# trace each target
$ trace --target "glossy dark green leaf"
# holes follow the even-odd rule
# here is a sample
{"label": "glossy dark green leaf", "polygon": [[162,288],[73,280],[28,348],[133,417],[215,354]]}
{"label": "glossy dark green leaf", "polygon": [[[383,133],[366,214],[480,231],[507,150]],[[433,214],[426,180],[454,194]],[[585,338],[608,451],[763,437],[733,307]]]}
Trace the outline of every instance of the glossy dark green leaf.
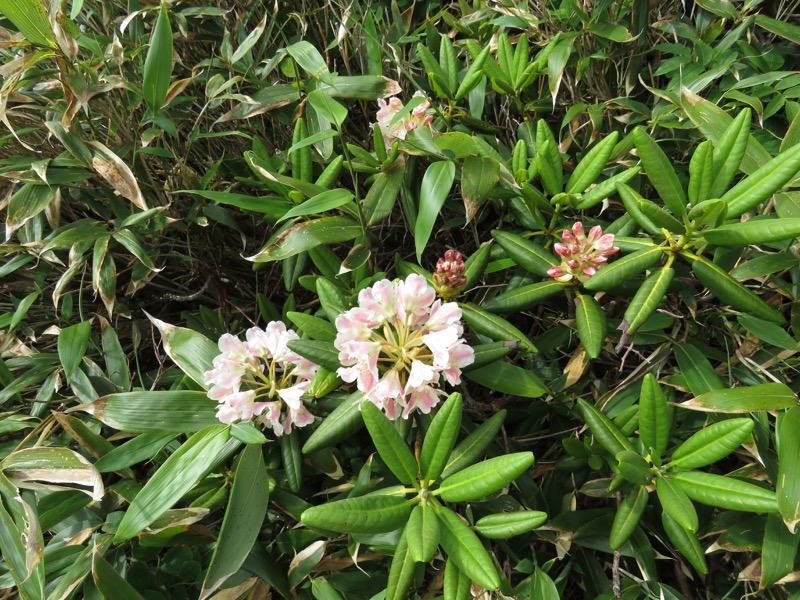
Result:
{"label": "glossy dark green leaf", "polygon": [[362,416],[379,454],[387,466],[400,481],[407,485],[418,485],[419,469],[413,454],[392,423],[380,409],[370,402],[362,402],[361,408]]}
{"label": "glossy dark green leaf", "polygon": [[481,456],[487,447],[491,444],[503,423],[506,415],[506,410],[500,410],[485,421],[453,449],[442,474],[444,478],[458,472],[472,464]]}
{"label": "glossy dark green leaf", "polygon": [[667,513],[663,511],[662,516],[662,523],[669,538],[683,557],[701,574],[708,574],[708,569],[703,550],[696,535],[690,532],[685,529]]}
{"label": "glossy dark green leaf", "polygon": [[504,313],[514,313],[526,310],[541,303],[564,290],[564,283],[551,279],[544,281],[519,287],[503,293],[485,302],[482,307],[489,311]]}
{"label": "glossy dark green leaf", "polygon": [[334,373],[341,365],[338,356],[338,352],[333,345],[332,341],[297,339],[288,342],[289,348],[301,356],[327,369]]}
{"label": "glossy dark green leaf", "polygon": [[596,439],[601,446],[614,456],[623,451],[635,451],[630,441],[608,417],[604,414],[595,406],[581,399],[578,399],[578,405],[585,422]]}
{"label": "glossy dark green leaf", "polygon": [[627,326],[626,332],[631,336],[653,315],[663,299],[674,276],[674,270],[670,267],[663,267],[653,271],[642,284],[634,296],[625,312],[624,322]]}
{"label": "glossy dark green leaf", "polygon": [[393,556],[389,572],[385,597],[386,600],[403,600],[408,598],[408,590],[413,581],[415,568],[415,562],[412,556],[408,545],[407,534],[405,528],[400,537]]}
{"label": "glossy dark green leaf", "polygon": [[724,246],[741,246],[766,243],[797,238],[800,234],[800,218],[777,218],[773,219],[754,219],[741,223],[723,225],[714,229],[705,230],[702,235],[709,243]]}
{"label": "glossy dark green leaf", "polygon": [[432,164],[428,167],[423,178],[420,190],[420,202],[414,232],[417,261],[421,263],[423,252],[433,231],[434,224],[441,211],[443,205],[450,193],[455,176],[455,163],[448,161],[440,161]]}
{"label": "glossy dark green leaf", "polygon": [[445,567],[444,582],[443,584],[444,600],[471,600],[472,596],[470,592],[471,584],[469,577],[464,574],[458,567],[453,560],[447,559]]}
{"label": "glossy dark green leaf", "polygon": [[483,587],[489,590],[494,590],[500,587],[500,580],[493,562],[487,551],[473,532],[461,519],[457,514],[444,506],[434,505],[441,524],[441,544],[448,556],[464,574]]}
{"label": "glossy dark green leaf", "polygon": [[637,526],[647,505],[649,494],[644,486],[637,486],[627,494],[618,508],[613,522],[609,539],[609,544],[612,549],[616,549],[626,542]]}
{"label": "glossy dark green leaf", "polygon": [[411,555],[415,562],[427,563],[432,559],[439,545],[440,537],[440,526],[439,521],[431,505],[426,503],[415,506],[411,513],[406,526],[405,534]]}
{"label": "glossy dark green leaf", "polygon": [[584,193],[590,185],[594,183],[597,178],[602,172],[618,140],[619,135],[618,132],[614,131],[599,142],[581,159],[568,179],[565,190],[568,193]]}
{"label": "glossy dark green leaf", "polygon": [[518,452],[489,459],[466,468],[444,479],[434,494],[439,495],[445,502],[467,502],[490,496],[512,482],[529,468],[534,462],[533,454],[529,452]]}
{"label": "glossy dark green leaf", "polygon": [[92,573],[95,584],[103,598],[111,600],[144,600],[144,597],[107,562],[102,556],[95,554],[92,561]]}
{"label": "glossy dark green leaf", "polygon": [[648,177],[666,206],[676,215],[684,215],[687,200],[672,163],[653,138],[649,136],[644,128],[639,127],[634,130],[633,135],[637,150]]}
{"label": "glossy dark green leaf", "polygon": [[492,539],[506,539],[514,536],[521,535],[535,529],[544,523],[548,517],[546,513],[539,511],[519,511],[517,512],[491,514],[478,520],[475,524],[475,530],[483,536]]}
{"label": "glossy dark green leaf", "polygon": [[346,439],[363,426],[363,421],[359,405],[363,402],[363,393],[359,391],[350,395],[337,406],[322,422],[318,424],[315,430],[305,443],[302,449],[303,453],[309,454],[340,441]]}
{"label": "glossy dark green leaf", "polygon": [[710,506],[735,510],[754,512],[779,512],[775,493],[754,484],[729,477],[697,471],[674,473],[671,477],[690,499]]}
{"label": "glossy dark green leaf", "polygon": [[68,384],[76,369],[78,368],[83,358],[87,348],[91,331],[91,321],[85,321],[68,327],[61,330],[58,337],[58,353]]}
{"label": "glossy dark green leaf", "polygon": [[653,246],[618,258],[601,269],[594,275],[587,280],[584,286],[588,291],[604,291],[619,285],[635,277],[655,265],[664,253],[660,246]]}
{"label": "glossy dark green leaf", "polygon": [[672,421],[670,411],[658,382],[652,374],[648,373],[643,379],[639,403],[639,437],[647,449],[653,448],[659,457],[664,453],[669,443]]}
{"label": "glossy dark green leaf", "polygon": [[605,313],[594,298],[588,295],[577,294],[575,300],[575,314],[578,336],[589,358],[594,359],[599,356],[606,336],[607,324]]}
{"label": "glossy dark green leaf", "polygon": [[276,234],[268,241],[266,246],[257,254],[247,259],[256,262],[265,262],[278,261],[308,250],[322,244],[328,244],[349,241],[363,234],[361,226],[350,218],[342,216],[329,216],[295,224]]}
{"label": "glossy dark green leaf", "polygon": [[303,513],[301,519],[304,524],[310,527],[354,534],[362,533],[367,534],[385,533],[397,529],[406,523],[411,513],[411,505],[404,497],[395,495],[368,495],[331,502],[306,509]]}
{"label": "glossy dark green leaf", "polygon": [[459,303],[462,313],[462,317],[468,326],[477,332],[494,340],[501,341],[519,342],[522,349],[532,352],[536,352],[536,348],[524,333],[502,317],[489,312],[472,303]]}
{"label": "glossy dark green leaf", "polygon": [[429,481],[434,481],[440,477],[447,463],[456,442],[460,428],[462,412],[462,398],[460,393],[453,393],[441,406],[432,421],[425,435],[420,454],[420,470],[424,480]]}
{"label": "glossy dark green leaf", "polygon": [[798,553],[798,546],[800,546],[800,532],[793,532],[788,529],[781,516],[774,514],[768,514],[767,518],[762,547],[761,578],[760,585],[764,588],[769,587],[793,571]]}
{"label": "glossy dark green leaf", "polygon": [[169,16],[166,4],[163,2],[150,37],[150,45],[146,56],[143,75],[142,94],[150,110],[156,113],[162,108],[169,88],[173,65],[173,36],[169,20]]}
{"label": "glossy dark green leaf", "polygon": [[658,477],[656,480],[656,491],[663,510],[684,529],[693,533],[697,532],[699,525],[697,514],[693,504],[689,498],[680,487],[675,484],[672,480],[666,477]]}
{"label": "glossy dark green leaf", "polygon": [[496,362],[481,368],[469,371],[465,373],[466,378],[491,389],[505,393],[526,398],[537,398],[547,393],[547,388],[537,375],[530,370],[504,362]]}
{"label": "glossy dark green leaf", "polygon": [[548,269],[561,263],[539,244],[517,234],[501,230],[493,230],[492,236],[499,246],[501,246],[508,256],[525,269],[532,273],[546,278]]}
{"label": "glossy dark green leaf", "polygon": [[671,458],[671,465],[683,469],[694,469],[715,463],[730,454],[749,438],[755,424],[752,419],[744,417],[729,419],[709,425],[691,436],[674,451]]}

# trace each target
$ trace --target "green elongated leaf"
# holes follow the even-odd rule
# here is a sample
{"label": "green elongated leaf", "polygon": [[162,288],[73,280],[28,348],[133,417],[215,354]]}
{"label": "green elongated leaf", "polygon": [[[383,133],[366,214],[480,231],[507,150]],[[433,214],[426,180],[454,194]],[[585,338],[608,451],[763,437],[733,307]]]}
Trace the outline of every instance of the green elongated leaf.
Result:
{"label": "green elongated leaf", "polygon": [[800,408],[793,406],[780,419],[778,429],[778,476],[776,482],[776,490],[779,511],[783,520],[793,533],[797,534],[797,526],[800,521],[800,474],[796,468],[797,458],[800,454]]}
{"label": "green elongated leaf", "polygon": [[[731,276],[740,281],[756,277],[761,277],[785,270],[797,264],[797,259],[790,254],[786,253],[778,254],[765,254],[739,264],[730,272]],[[760,319],[759,323],[764,323]]]}
{"label": "green elongated leaf", "polygon": [[335,326],[328,321],[318,317],[304,313],[290,311],[285,314],[301,331],[316,340],[332,343],[336,337],[337,333]]}
{"label": "green elongated leaf", "polygon": [[724,389],[726,386],[702,351],[691,343],[674,345],[673,350],[677,359],[678,364],[689,388],[696,396],[712,390]]}
{"label": "green elongated leaf", "polygon": [[661,198],[672,213],[676,215],[685,215],[687,199],[670,160],[644,128],[639,127],[634,130],[633,135],[637,150],[647,175]]}
{"label": "green elongated leaf", "polygon": [[25,183],[16,190],[9,200],[6,217],[6,239],[12,233],[21,227],[29,220],[45,209],[54,197],[59,188],[45,185],[40,185],[29,183]]}
{"label": "green elongated leaf", "polygon": [[331,216],[298,223],[274,235],[259,253],[246,259],[255,262],[268,262],[282,260],[313,248],[322,244],[329,244],[351,240],[363,234],[361,226],[350,218],[342,216]]}
{"label": "green elongated leaf", "polygon": [[691,209],[689,213],[689,219],[694,221],[696,227],[704,226],[713,227],[719,226],[725,219],[727,215],[727,204],[721,200],[707,200],[698,204]]}
{"label": "green elongated leaf", "polygon": [[723,246],[740,246],[773,242],[800,237],[800,218],[777,218],[775,219],[755,219],[744,222],[725,225],[716,228],[703,231],[703,237],[710,243]]}
{"label": "green elongated leaf", "polygon": [[454,99],[459,100],[465,96],[477,86],[483,76],[483,67],[488,59],[491,47],[487,46],[477,56],[469,67],[457,89]]}
{"label": "green elongated leaf", "polygon": [[696,535],[686,530],[666,512],[662,512],[662,523],[669,538],[683,557],[700,573],[704,575],[708,573],[708,567],[705,559],[704,552]]}
{"label": "green elongated leaf", "polygon": [[301,521],[307,526],[314,528],[356,534],[360,533],[369,534],[384,533],[395,530],[405,524],[411,513],[411,505],[404,497],[393,495],[368,495],[331,502],[306,509],[302,514]]}
{"label": "green elongated leaf", "polygon": [[533,575],[530,579],[530,585],[529,600],[560,600],[561,597],[555,583],[549,575],[537,567]]}
{"label": "green elongated leaf", "polygon": [[641,167],[631,167],[599,183],[581,196],[576,206],[577,210],[584,210],[592,207],[606,199],[617,190],[617,185],[625,183],[629,181],[639,173]]}
{"label": "green elongated leaf", "polygon": [[393,474],[403,483],[407,485],[418,485],[419,468],[412,453],[390,420],[371,402],[364,402],[361,406],[362,416],[379,454]]}
{"label": "green elongated leaf", "polygon": [[792,532],[788,529],[779,515],[769,514],[767,518],[762,547],[761,579],[760,584],[762,588],[769,587],[793,571],[800,543],[800,533]]}
{"label": "green elongated leaf", "polygon": [[519,265],[533,274],[546,277],[548,268],[561,264],[554,256],[540,245],[515,233],[499,230],[495,230],[490,234],[506,253],[511,258]]}
{"label": "green elongated leaf", "polygon": [[609,544],[612,549],[617,549],[628,540],[633,533],[639,522],[648,502],[649,496],[647,489],[643,486],[638,486],[628,493],[617,509],[609,537]]}
{"label": "green elongated leaf", "polygon": [[505,539],[526,533],[536,528],[545,523],[548,517],[546,513],[539,511],[519,511],[510,513],[501,513],[489,515],[478,520],[475,524],[476,531],[485,537],[492,539]]}
{"label": "green elongated leaf", "polygon": [[647,485],[651,482],[652,476],[648,462],[639,454],[634,451],[626,450],[616,454],[617,465],[620,475],[628,481],[636,485]]}
{"label": "green elongated leaf", "polygon": [[453,474],[458,472],[472,464],[478,459],[493,440],[503,423],[506,414],[506,410],[501,410],[490,417],[454,448],[442,473],[442,477],[446,478]]}
{"label": "green elongated leaf", "polygon": [[565,190],[568,194],[584,193],[590,185],[594,183],[598,176],[601,174],[617,143],[619,135],[615,130],[594,146],[580,161],[568,179]]}
{"label": "green elongated leaf", "polygon": [[750,333],[762,340],[770,344],[789,350],[795,350],[799,347],[797,340],[787,333],[785,329],[775,323],[771,323],[745,314],[737,315],[737,321]]}
{"label": "green elongated leaf", "polygon": [[471,584],[470,578],[463,573],[456,565],[454,561],[448,558],[446,562],[443,587],[444,595],[444,600],[469,600],[473,597],[470,592]]}
{"label": "green elongated leaf", "polygon": [[500,178],[500,164],[492,157],[468,156],[464,161],[461,176],[461,189],[467,216],[467,222],[471,221],[478,209],[484,202],[491,191],[497,184]]}
{"label": "green elongated leaf", "polygon": [[217,346],[202,334],[189,329],[174,326],[154,318],[146,312],[147,316],[160,332],[164,349],[176,365],[193,380],[205,389],[211,387],[204,383],[204,373],[212,368],[213,359],[221,352]]}
{"label": "green elongated leaf", "polygon": [[490,260],[491,250],[490,245],[486,244],[477,249],[465,262],[465,267],[464,276],[466,281],[462,290],[465,291],[472,289],[479,281],[483,275]]}
{"label": "green elongated leaf", "polygon": [[607,331],[607,321],[604,311],[593,297],[577,293],[575,300],[575,314],[578,336],[589,358],[595,359],[600,355]]}
{"label": "green elongated leaf", "polygon": [[232,55],[230,59],[230,64],[234,65],[247,55],[261,37],[266,27],[267,19],[266,13],[265,15],[259,23],[247,36],[237,48]]}
{"label": "green elongated leaf", "polygon": [[99,554],[95,554],[92,559],[92,575],[96,586],[102,597],[111,600],[144,600],[144,597],[126,580]]}
{"label": "green elongated leaf", "polygon": [[161,7],[150,37],[150,45],[146,56],[143,76],[142,95],[150,110],[156,113],[163,107],[169,87],[173,66],[173,37],[166,4],[162,2]]}
{"label": "green elongated leaf", "polygon": [[702,257],[683,253],[692,263],[692,269],[699,280],[705,286],[721,301],[727,303],[748,314],[772,322],[781,323],[785,321],[783,315],[733,278],[725,271],[717,265]]}
{"label": "green elongated leaf", "polygon": [[239,571],[257,539],[266,514],[269,495],[269,486],[268,475],[260,446],[250,445],[245,447],[239,459],[220,531],[208,570],[205,576],[200,598],[204,599],[209,597],[232,575]]}
{"label": "green elongated leaf", "polygon": [[693,155],[690,164],[689,170],[690,178],[688,190],[689,203],[693,206],[710,198],[709,194],[714,178],[713,148],[709,139],[698,146]]}
{"label": "green elongated leaf", "polygon": [[[719,158],[715,153],[715,172],[721,173],[716,167],[728,162],[735,164],[734,148],[730,155],[726,156],[723,147],[722,140],[734,121],[724,110],[713,103],[700,97],[684,86],[681,91],[680,105],[694,125],[708,138],[718,144]],[[758,141],[749,134],[750,129],[749,114],[746,123],[742,122],[742,126],[746,131],[747,144],[739,166],[744,173],[752,173],[771,159],[770,155]],[[716,182],[715,187],[712,191],[712,197],[716,196]],[[736,148],[733,138],[730,143]]]}
{"label": "green elongated leaf", "polygon": [[439,45],[440,63],[446,76],[447,87],[451,93],[455,93],[458,86],[458,65],[453,44],[449,37],[441,33]]}
{"label": "green elongated leaf", "polygon": [[537,352],[536,348],[526,335],[502,317],[491,313],[472,303],[459,303],[462,313],[462,317],[469,327],[479,333],[497,341],[518,341],[523,349],[530,352]]}
{"label": "green elongated leaf", "polygon": [[338,188],[319,194],[286,212],[277,222],[300,216],[304,216],[326,212],[342,206],[351,202],[354,196],[351,192]]}
{"label": "green elongated leaf", "polygon": [[433,231],[435,221],[450,193],[455,176],[455,163],[448,161],[439,161],[430,165],[426,171],[421,184],[419,207],[414,234],[417,261],[421,263],[422,254]]}
{"label": "green elongated leaf", "polygon": [[585,282],[584,287],[591,291],[604,291],[612,288],[640,274],[655,265],[662,255],[663,249],[659,246],[654,246],[622,257],[605,266]]}
{"label": "green elongated leaf", "polygon": [[312,594],[316,600],[343,600],[342,596],[335,589],[326,579],[313,579],[311,582],[311,586]]}
{"label": "green elongated leaf", "polygon": [[621,452],[628,450],[635,451],[630,441],[608,417],[604,414],[595,406],[581,399],[578,399],[578,406],[585,421],[590,430],[602,447],[614,456]]}
{"label": "green elongated leaf", "polygon": [[[231,425],[231,438],[248,445],[258,445],[265,444],[267,440],[264,434],[251,422],[239,422]],[[283,436],[287,438],[291,436]]]}
{"label": "green elongated leaf", "polygon": [[217,203],[235,206],[250,211],[262,213],[266,215],[271,219],[277,220],[281,217],[294,206],[289,200],[283,198],[266,196],[259,197],[228,192],[197,190],[181,190],[178,192],[196,195],[209,199]]}
{"label": "green elongated leaf", "polygon": [[0,0],[0,10],[12,23],[25,38],[29,42],[36,45],[49,47],[54,49],[58,47],[43,4],[38,0]]}
{"label": "green elongated leaf", "polygon": [[494,390],[505,393],[526,398],[537,398],[548,392],[547,388],[537,375],[530,371],[515,365],[504,362],[496,362],[481,368],[465,372],[465,376],[472,381]]}
{"label": "green elongated leaf", "polygon": [[432,421],[424,438],[420,454],[420,471],[424,480],[431,482],[439,478],[444,470],[455,444],[460,430],[462,411],[462,397],[460,393],[453,393],[441,406]]}
{"label": "green elongated leaf", "polygon": [[300,446],[299,436],[295,435],[283,435],[280,439],[281,454],[284,471],[290,490],[295,493],[299,492],[302,482],[302,472],[303,458]]}
{"label": "green elongated leaf", "polygon": [[107,395],[87,404],[81,405],[72,410],[80,410],[92,415],[105,424],[117,430],[145,433],[184,433],[195,432],[220,422],[215,416],[219,403],[208,398],[205,392],[182,390],[172,391],[141,391]]}
{"label": "green elongated leaf", "polygon": [[682,234],[686,232],[685,226],[679,221],[663,209],[654,203],[647,200],[639,200],[638,207],[642,214],[653,224],[660,229],[666,229],[670,232]]}
{"label": "green elongated leaf", "polygon": [[733,452],[750,436],[755,424],[752,419],[744,417],[725,420],[711,425],[695,433],[675,450],[672,455],[671,464],[682,469],[694,469],[715,463]]}
{"label": "green elongated leaf", "polygon": [[324,59],[317,49],[310,43],[306,41],[299,41],[287,47],[286,50],[302,69],[306,71],[310,77],[320,80],[332,86],[335,86],[333,78],[328,69]]}
{"label": "green elongated leaf", "polygon": [[410,553],[415,562],[427,563],[432,559],[439,545],[440,537],[440,523],[430,503],[416,505],[411,513],[406,526],[405,533]]}
{"label": "green elongated leaf", "polygon": [[761,27],[795,44],[800,44],[800,27],[790,22],[773,18],[763,14],[759,14],[755,16],[755,23]]}
{"label": "green elongated leaf", "polygon": [[563,167],[560,154],[556,145],[550,140],[546,140],[542,145],[537,144],[536,163],[538,168],[538,172],[543,188],[549,195],[553,196],[562,192],[563,184]]}
{"label": "green elongated leaf", "polygon": [[754,512],[779,512],[775,493],[750,483],[715,474],[697,471],[687,471],[673,474],[671,478],[684,492],[691,499],[706,505],[734,510]]}
{"label": "green elongated leaf", "polygon": [[750,109],[744,109],[737,116],[715,141],[715,147],[713,153],[713,170],[714,176],[712,184],[708,192],[708,198],[720,198],[738,171],[747,150],[750,133],[751,114]]}
{"label": "green elongated leaf", "polygon": [[358,100],[374,100],[398,94],[402,91],[397,81],[392,80],[382,76],[368,75],[360,75],[350,76],[334,75],[332,79],[332,85],[324,82],[319,85],[319,89],[333,97],[338,98]]}
{"label": "green elongated leaf", "polygon": [[692,533],[696,533],[698,529],[699,525],[697,514],[693,504],[689,498],[680,487],[675,484],[672,480],[666,477],[656,477],[656,491],[663,510],[684,529]]}
{"label": "green elongated leaf", "polygon": [[444,506],[434,505],[436,513],[439,518],[441,526],[441,544],[448,556],[464,574],[480,585],[488,590],[494,590],[500,587],[500,580],[491,558],[475,534],[460,518],[457,514]]}
{"label": "green elongated leaf", "polygon": [[487,301],[483,304],[483,308],[492,312],[511,313],[526,310],[541,303],[550,297],[564,290],[564,283],[552,279],[536,283],[519,287],[501,294]]}
{"label": "green elongated leaf", "polygon": [[119,471],[152,458],[171,441],[176,437],[177,433],[145,433],[135,437],[121,445],[114,448],[99,459],[93,466],[101,473]]}
{"label": "green elongated leaf", "polygon": [[328,94],[319,89],[311,91],[308,95],[308,100],[315,110],[326,119],[340,128],[344,122],[348,114],[347,108],[343,105],[334,99]]}
{"label": "green elongated leaf", "polygon": [[364,213],[369,226],[377,224],[386,219],[391,213],[402,185],[405,170],[404,166],[395,166],[387,171],[380,173],[372,184],[363,201]]}
{"label": "green elongated leaf", "polygon": [[627,213],[638,223],[643,230],[653,235],[661,235],[661,231],[660,226],[654,223],[644,212],[641,207],[647,204],[649,201],[645,200],[639,193],[624,183],[617,184],[616,190],[622,200]]}
{"label": "green elongated leaf", "polygon": [[301,356],[327,369],[334,373],[341,365],[338,358],[338,352],[330,341],[297,339],[298,340],[291,340],[288,344],[289,348]]}
{"label": "green elongated leaf", "polygon": [[643,379],[639,402],[639,436],[645,447],[654,449],[657,456],[661,456],[665,451],[669,443],[672,423],[671,413],[665,399],[662,391],[656,379],[652,374],[648,373]]}
{"label": "green elongated leaf", "polygon": [[229,436],[229,427],[222,425],[213,425],[195,433],[174,453],[166,460],[135,497],[122,519],[114,538],[117,543],[127,540],[135,536],[159,517],[186,493],[208,469],[224,446]]}
{"label": "green elongated leaf", "polygon": [[772,411],[790,408],[796,406],[797,398],[794,392],[786,385],[779,383],[769,383],[729,389],[720,389],[707,392],[680,404],[684,408],[708,412],[741,413],[763,411]]}
{"label": "green elongated leaf", "polygon": [[[33,549],[28,546],[27,532],[19,529],[27,524],[24,523],[17,524],[1,502],[0,505],[0,547],[6,566],[11,574],[13,581],[17,585],[20,596],[23,600],[36,600],[44,597],[44,576],[42,567],[37,569],[35,565],[29,562],[27,557]],[[5,501],[16,501],[22,510],[23,502],[18,494],[10,498],[6,496]]]}
{"label": "green elongated leaf", "polygon": [[58,353],[68,384],[73,374],[80,364],[87,349],[91,330],[91,321],[84,321],[75,325],[62,329],[58,337]]}
{"label": "green elongated leaf", "polygon": [[415,562],[411,554],[408,542],[406,529],[404,529],[399,540],[393,556],[389,572],[385,596],[385,600],[405,600],[408,596],[408,590],[413,581],[415,568]]}
{"label": "green elongated leaf", "polygon": [[795,178],[800,168],[800,146],[796,145],[782,152],[732,188],[720,198],[728,204],[728,218],[735,218],[752,209],[769,198],[790,181]]}
{"label": "green elongated leaf", "polygon": [[309,454],[347,438],[364,425],[360,409],[360,405],[363,400],[363,393],[359,391],[352,394],[334,409],[316,428],[314,432],[305,443],[302,449],[303,453]]}
{"label": "green elongated leaf", "polygon": [[473,346],[474,355],[474,359],[473,363],[463,368],[463,371],[469,371],[483,367],[498,361],[507,355],[519,345],[515,342],[493,342],[490,343]]}
{"label": "green elongated leaf", "polygon": [[637,291],[626,310],[623,323],[627,323],[626,332],[630,335],[634,334],[643,323],[653,315],[663,299],[674,276],[674,270],[670,267],[663,267],[652,272]]}
{"label": "green elongated leaf", "polygon": [[330,322],[335,323],[336,317],[349,309],[348,301],[344,294],[336,285],[324,278],[319,278],[316,282],[316,291],[323,309],[327,316]]}
{"label": "green elongated leaf", "polygon": [[472,501],[492,495],[512,482],[529,468],[534,462],[533,454],[529,452],[519,452],[489,459],[462,470],[444,479],[437,490],[433,493],[440,496],[445,502],[461,502]]}

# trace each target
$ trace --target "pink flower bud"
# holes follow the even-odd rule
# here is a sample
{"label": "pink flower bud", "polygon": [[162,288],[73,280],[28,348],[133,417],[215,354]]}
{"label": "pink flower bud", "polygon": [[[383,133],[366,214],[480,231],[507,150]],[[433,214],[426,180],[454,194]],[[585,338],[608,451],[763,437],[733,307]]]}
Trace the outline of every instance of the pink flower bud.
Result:
{"label": "pink flower bud", "polygon": [[608,261],[608,257],[616,253],[620,249],[614,245],[615,236],[611,234],[603,234],[601,226],[595,226],[591,228],[587,236],[581,222],[575,222],[570,230],[565,228],[562,233],[563,243],[555,243],[553,249],[562,259],[562,265],[548,269],[547,273],[556,280],[566,282],[576,278],[582,282],[595,274]]}

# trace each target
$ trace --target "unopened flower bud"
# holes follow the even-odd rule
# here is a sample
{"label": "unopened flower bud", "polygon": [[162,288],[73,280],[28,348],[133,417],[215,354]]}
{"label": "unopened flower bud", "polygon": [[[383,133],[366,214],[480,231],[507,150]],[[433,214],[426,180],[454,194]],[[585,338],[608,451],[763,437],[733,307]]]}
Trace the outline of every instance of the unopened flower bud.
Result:
{"label": "unopened flower bud", "polygon": [[548,269],[547,273],[558,281],[569,282],[574,278],[583,282],[596,273],[607,262],[609,257],[620,249],[614,245],[615,238],[613,234],[604,234],[600,226],[592,227],[587,236],[581,222],[576,222],[571,230],[564,230],[562,234],[563,243],[554,243],[554,250],[562,259],[561,265]]}
{"label": "unopened flower bud", "polygon": [[436,270],[433,275],[434,286],[439,296],[445,299],[452,299],[457,297],[460,293],[461,288],[466,284],[465,267],[462,254],[452,249],[446,251],[444,256],[437,261]]}

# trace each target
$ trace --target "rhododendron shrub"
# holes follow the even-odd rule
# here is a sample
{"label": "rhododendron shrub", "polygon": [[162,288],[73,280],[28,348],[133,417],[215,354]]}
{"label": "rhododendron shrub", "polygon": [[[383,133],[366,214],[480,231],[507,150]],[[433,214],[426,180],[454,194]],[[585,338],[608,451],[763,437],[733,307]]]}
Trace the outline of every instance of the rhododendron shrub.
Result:
{"label": "rhododendron shrub", "polygon": [[461,380],[461,369],[474,361],[473,349],[462,338],[461,310],[457,304],[437,299],[435,290],[421,275],[411,274],[403,281],[382,280],[359,293],[357,306],[336,318],[337,335],[334,343],[342,366],[337,372],[345,382],[354,382],[367,400],[384,410],[389,419],[406,418],[414,411],[429,413],[445,394],[442,384],[457,385]]}
{"label": "rhododendron shrub", "polygon": [[205,383],[211,386],[207,396],[220,403],[217,416],[222,423],[256,420],[279,436],[291,433],[293,427],[304,427],[315,419],[303,403],[302,398],[319,366],[291,351],[287,346],[287,342],[300,338],[295,331],[286,328],[285,323],[272,321],[263,329],[254,326],[246,331],[246,342],[228,333],[221,335],[218,344],[221,353],[213,360],[213,368],[205,373]]}

